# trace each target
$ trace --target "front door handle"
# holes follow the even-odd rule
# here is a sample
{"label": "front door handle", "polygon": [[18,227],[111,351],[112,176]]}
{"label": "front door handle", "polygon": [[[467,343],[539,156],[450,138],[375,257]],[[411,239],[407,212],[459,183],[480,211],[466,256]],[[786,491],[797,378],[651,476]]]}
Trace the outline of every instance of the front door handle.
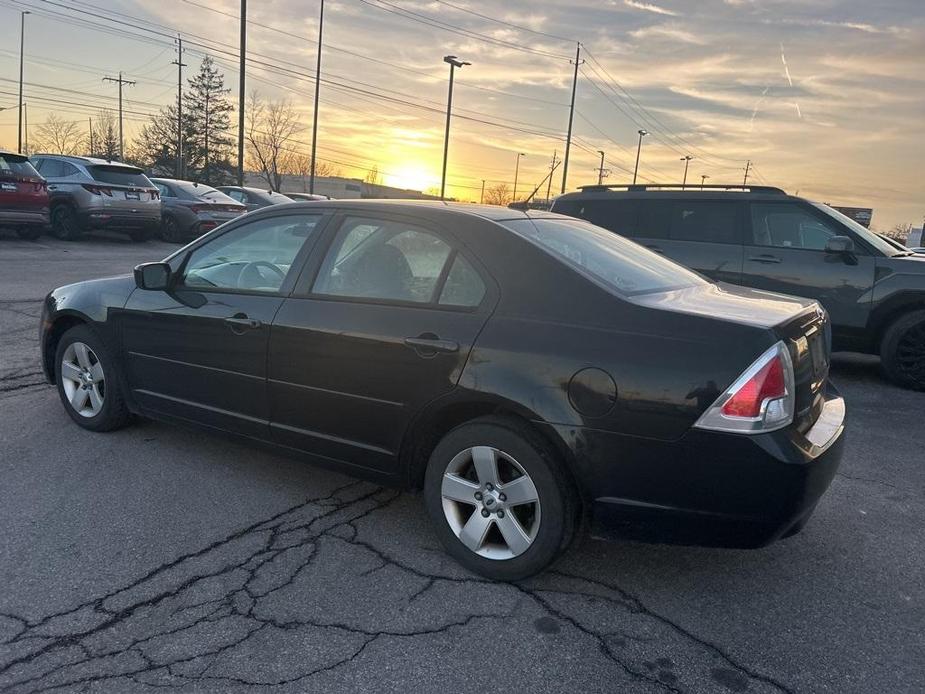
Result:
{"label": "front door handle", "polygon": [[457,342],[449,340],[442,340],[435,336],[432,337],[425,335],[417,337],[408,337],[404,339],[404,344],[413,349],[421,356],[432,356],[438,353],[454,353],[459,351],[459,345]]}
{"label": "front door handle", "polygon": [[770,255],[761,255],[757,256],[753,256],[748,258],[749,261],[762,263],[767,264],[778,264],[782,262],[780,258]]}
{"label": "front door handle", "polygon": [[244,314],[240,314],[224,319],[226,324],[230,326],[232,331],[238,334],[242,334],[245,330],[252,329],[259,329],[262,325],[261,321],[249,318]]}

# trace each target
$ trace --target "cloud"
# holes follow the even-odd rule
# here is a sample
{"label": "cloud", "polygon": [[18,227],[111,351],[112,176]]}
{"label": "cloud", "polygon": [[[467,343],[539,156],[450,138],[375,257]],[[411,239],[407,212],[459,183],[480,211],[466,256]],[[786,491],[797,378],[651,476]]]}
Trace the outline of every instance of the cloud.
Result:
{"label": "cloud", "polygon": [[705,43],[704,38],[679,27],[667,24],[660,24],[646,27],[629,32],[630,36],[637,40],[650,39],[664,39],[696,45],[701,45]]}
{"label": "cloud", "polygon": [[629,7],[661,15],[673,16],[677,16],[677,12],[659,6],[651,3],[643,2],[636,0],[624,0],[624,4]]}

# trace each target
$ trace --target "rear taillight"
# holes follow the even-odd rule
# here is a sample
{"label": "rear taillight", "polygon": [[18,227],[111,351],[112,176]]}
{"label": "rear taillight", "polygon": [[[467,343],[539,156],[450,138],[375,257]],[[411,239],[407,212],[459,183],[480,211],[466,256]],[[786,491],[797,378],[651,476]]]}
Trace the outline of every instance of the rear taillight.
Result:
{"label": "rear taillight", "polygon": [[95,195],[105,195],[112,198],[112,189],[108,187],[90,184],[83,184],[81,186],[91,193]]}
{"label": "rear taillight", "polygon": [[795,397],[793,365],[789,352],[783,342],[778,342],[760,357],[727,389],[699,419],[694,426],[703,429],[751,434],[771,431],[787,426],[793,421]]}

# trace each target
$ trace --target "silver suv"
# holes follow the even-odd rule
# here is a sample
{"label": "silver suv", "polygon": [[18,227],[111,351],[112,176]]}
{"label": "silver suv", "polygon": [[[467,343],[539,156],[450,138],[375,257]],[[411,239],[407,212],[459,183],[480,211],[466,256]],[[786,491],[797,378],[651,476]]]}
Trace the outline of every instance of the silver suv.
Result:
{"label": "silver suv", "polygon": [[50,198],[50,215],[53,235],[62,240],[74,240],[88,230],[104,228],[127,233],[134,241],[145,241],[158,229],[161,219],[161,202],[158,190],[141,169],[125,164],[95,158],[49,154],[38,154],[31,157],[32,163],[47,181]]}

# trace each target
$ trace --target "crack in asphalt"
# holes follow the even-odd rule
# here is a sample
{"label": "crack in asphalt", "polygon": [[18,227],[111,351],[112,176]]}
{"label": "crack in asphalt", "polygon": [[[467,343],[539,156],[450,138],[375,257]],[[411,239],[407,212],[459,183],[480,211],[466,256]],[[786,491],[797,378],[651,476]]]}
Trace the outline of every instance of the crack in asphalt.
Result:
{"label": "crack in asphalt", "polygon": [[[480,622],[509,623],[527,607],[572,628],[571,636],[592,640],[599,654],[635,683],[659,691],[684,692],[683,676],[664,655],[670,637],[672,650],[689,649],[700,666],[723,665],[727,684],[722,684],[715,667],[689,674],[703,678],[710,671],[713,683],[734,691],[741,685],[790,693],[784,684],[737,661],[727,651],[647,607],[640,599],[619,586],[556,570],[519,584],[497,583],[465,573],[441,573],[415,565],[426,553],[408,559],[393,555],[362,536],[361,524],[396,504],[404,495],[363,482],[350,482],[324,496],[308,499],[159,565],[126,584],[68,608],[34,619],[1,611],[0,635],[0,689],[18,694],[83,688],[106,682],[128,682],[157,688],[180,688],[205,682],[246,688],[296,685],[354,663],[374,645],[465,630]],[[344,582],[371,580],[400,589],[398,583],[378,574],[394,570],[412,581],[398,598],[404,607],[366,624],[348,615],[327,615],[324,605],[293,607],[290,593],[315,584],[313,573],[331,570],[344,573]],[[286,633],[301,639],[320,638],[314,657],[293,658],[267,675],[242,669],[236,663],[262,638],[285,640]],[[416,608],[439,589],[489,591],[500,604],[456,613],[449,605],[481,604],[487,600],[455,599],[442,609]],[[345,566],[343,557],[357,552],[355,566]],[[303,599],[312,591],[295,592]]]}

